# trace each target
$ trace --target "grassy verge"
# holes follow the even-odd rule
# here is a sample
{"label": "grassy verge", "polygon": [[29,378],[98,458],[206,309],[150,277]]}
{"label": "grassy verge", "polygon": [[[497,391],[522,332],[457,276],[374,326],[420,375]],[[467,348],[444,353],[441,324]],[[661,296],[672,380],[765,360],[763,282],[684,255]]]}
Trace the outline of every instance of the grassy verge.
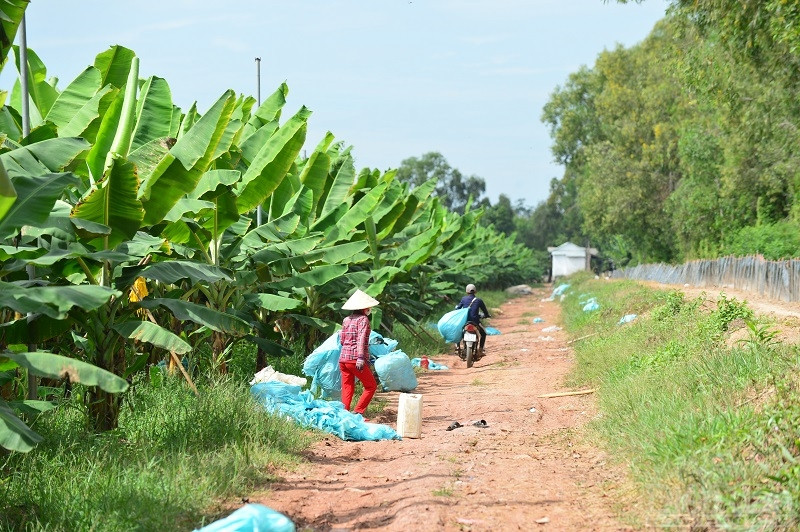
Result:
{"label": "grassy verge", "polygon": [[[630,282],[611,282],[581,277],[574,279],[562,303],[564,323],[573,338],[584,338],[575,343],[578,366],[571,378],[575,386],[598,386],[600,416],[589,432],[628,469],[643,503],[632,524],[640,526],[668,526],[756,530],[797,529],[800,524],[800,359],[797,348],[775,342],[774,325],[754,316],[745,303],[722,296],[716,304],[701,298],[687,301],[680,292],[655,290]],[[747,326],[750,334],[739,343],[729,341],[730,329]],[[594,296],[601,307],[593,312],[582,311],[586,300]],[[619,324],[622,315],[639,314],[633,323]]]}
{"label": "grassy verge", "polygon": [[200,398],[193,395],[179,379],[167,378],[159,385],[144,384],[136,387],[115,431],[100,435],[89,434],[85,428],[85,416],[75,405],[68,402],[37,421],[35,427],[46,440],[29,454],[10,454],[0,458],[0,529],[25,530],[189,530],[220,518],[208,505],[222,498],[247,494],[250,488],[269,479],[272,468],[293,464],[315,436],[290,422],[268,414],[250,398],[248,388],[229,379],[202,386]]}

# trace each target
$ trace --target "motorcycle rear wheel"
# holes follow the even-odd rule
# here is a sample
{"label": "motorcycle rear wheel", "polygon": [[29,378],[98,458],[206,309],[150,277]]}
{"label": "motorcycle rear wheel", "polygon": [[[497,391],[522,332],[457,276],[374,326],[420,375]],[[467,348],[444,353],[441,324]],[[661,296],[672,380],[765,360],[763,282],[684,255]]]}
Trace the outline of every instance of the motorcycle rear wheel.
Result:
{"label": "motorcycle rear wheel", "polygon": [[471,368],[473,366],[475,351],[473,344],[468,343],[466,346],[466,362],[467,368]]}

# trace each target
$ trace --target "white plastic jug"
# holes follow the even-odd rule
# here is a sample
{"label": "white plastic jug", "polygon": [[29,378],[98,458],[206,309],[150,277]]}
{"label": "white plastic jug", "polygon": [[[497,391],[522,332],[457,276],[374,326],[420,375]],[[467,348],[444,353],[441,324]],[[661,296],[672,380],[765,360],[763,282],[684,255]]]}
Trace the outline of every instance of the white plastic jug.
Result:
{"label": "white plastic jug", "polygon": [[399,397],[397,427],[397,433],[402,437],[417,438],[421,438],[422,410],[422,394],[416,394],[400,393]]}

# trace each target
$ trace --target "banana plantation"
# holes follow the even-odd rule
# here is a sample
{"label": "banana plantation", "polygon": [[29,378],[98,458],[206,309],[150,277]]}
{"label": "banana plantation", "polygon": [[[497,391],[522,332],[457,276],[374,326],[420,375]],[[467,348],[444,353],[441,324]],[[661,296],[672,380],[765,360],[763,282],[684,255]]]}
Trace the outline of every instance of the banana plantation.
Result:
{"label": "banana plantation", "polygon": [[0,345],[0,446],[13,451],[30,451],[42,438],[22,421],[55,405],[36,392],[37,378],[47,378],[50,387],[85,386],[82,401],[91,430],[106,431],[116,427],[129,384],[159,361],[183,372],[182,360],[204,356],[206,365],[223,374],[232,349],[242,342],[254,345],[261,364],[292,353],[298,344],[308,350],[335,330],[342,317],[341,303],[358,287],[381,300],[372,327],[388,334],[399,327],[418,331],[442,297],[459,293],[464,282],[496,287],[531,279],[532,252],[491,228],[478,225],[481,209],[468,209],[464,216],[446,210],[434,194],[434,181],[413,188],[394,179],[394,170],[358,169],[350,149],[330,133],[307,144],[308,109],[286,110],[288,87],[282,84],[258,106],[256,98],[226,91],[207,109],[176,107],[166,79],[139,77],[139,60],[132,50],[116,45],[104,51],[72,81],[59,89],[34,51],[10,46],[26,2],[5,2],[1,53],[25,75],[6,91],[0,115]]}

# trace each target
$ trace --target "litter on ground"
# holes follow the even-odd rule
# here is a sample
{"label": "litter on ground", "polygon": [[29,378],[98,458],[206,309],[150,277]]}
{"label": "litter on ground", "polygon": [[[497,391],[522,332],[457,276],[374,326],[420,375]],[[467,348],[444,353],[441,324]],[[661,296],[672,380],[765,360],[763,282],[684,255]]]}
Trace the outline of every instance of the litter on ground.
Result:
{"label": "litter on ground", "polygon": [[561,330],[562,328],[558,326],[554,325],[550,326],[549,326],[542,329],[542,332],[546,333],[555,332]]}
{"label": "litter on ground", "polygon": [[[448,366],[434,362],[434,361],[429,359],[428,364],[428,370],[448,370],[449,368]],[[421,367],[421,357],[416,357],[411,360],[412,365],[416,367]]]}
{"label": "litter on ground", "polygon": [[485,327],[486,333],[488,335],[500,335],[501,333],[499,330],[493,327]]}
{"label": "litter on ground", "polygon": [[620,319],[619,323],[620,325],[634,321],[637,317],[637,314],[626,314]]}
{"label": "litter on ground", "polygon": [[286,516],[281,513],[260,504],[246,504],[226,517],[195,531],[198,532],[257,532],[261,531],[280,532],[295,532],[296,528],[293,522]]}
{"label": "litter on ground", "polygon": [[533,323],[543,323],[545,320],[540,317],[537,317],[533,319]]}
{"label": "litter on ground", "polygon": [[337,436],[343,440],[356,441],[373,441],[391,439],[401,439],[394,429],[386,425],[365,422],[361,415],[347,411],[341,401],[328,401],[316,398],[308,391],[301,391],[300,387],[275,381],[252,385],[251,393],[268,411],[286,416],[307,427],[312,427]]}
{"label": "litter on ground", "polygon": [[249,384],[251,385],[259,383],[274,381],[284,382],[285,383],[298,386],[304,386],[308,383],[306,378],[293,375],[284,374],[276,371],[270,366],[267,367],[256,373]]}

